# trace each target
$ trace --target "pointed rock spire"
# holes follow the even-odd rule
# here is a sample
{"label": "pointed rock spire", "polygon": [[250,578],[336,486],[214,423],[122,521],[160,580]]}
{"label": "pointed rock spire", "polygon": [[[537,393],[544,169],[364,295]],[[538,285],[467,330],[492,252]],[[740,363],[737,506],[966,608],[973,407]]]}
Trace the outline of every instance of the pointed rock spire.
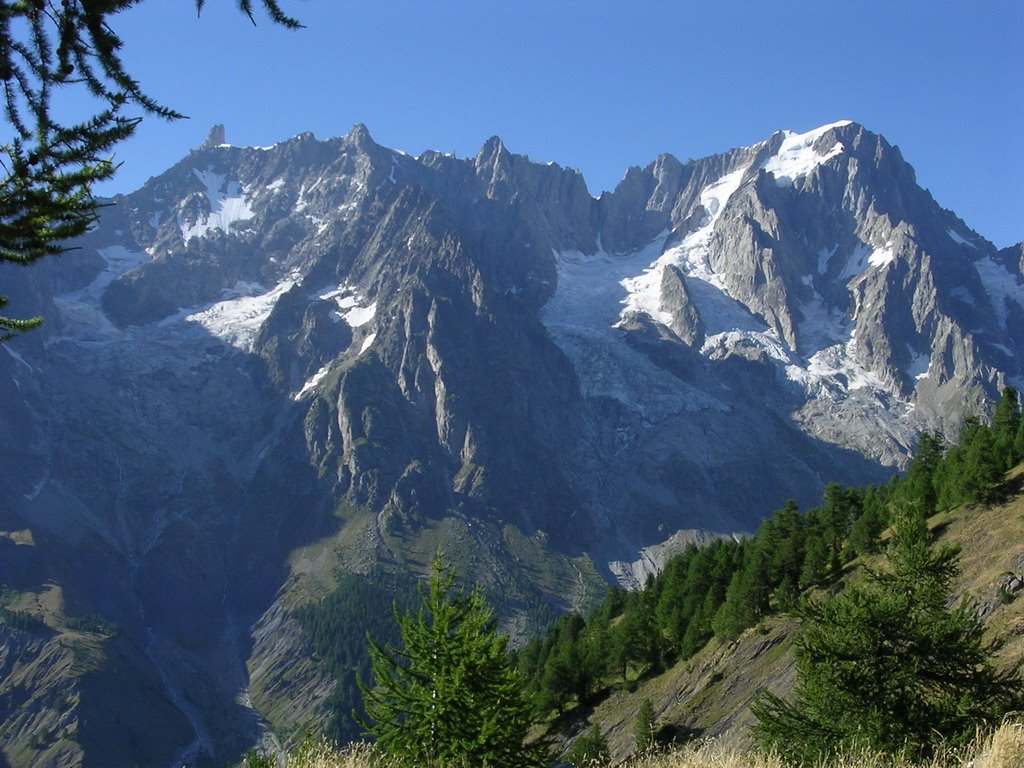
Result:
{"label": "pointed rock spire", "polygon": [[366,125],[362,123],[357,123],[351,129],[344,139],[345,143],[354,147],[365,150],[376,145]]}
{"label": "pointed rock spire", "polygon": [[215,124],[210,130],[204,142],[200,147],[201,150],[209,149],[217,147],[225,143],[225,126],[222,124]]}

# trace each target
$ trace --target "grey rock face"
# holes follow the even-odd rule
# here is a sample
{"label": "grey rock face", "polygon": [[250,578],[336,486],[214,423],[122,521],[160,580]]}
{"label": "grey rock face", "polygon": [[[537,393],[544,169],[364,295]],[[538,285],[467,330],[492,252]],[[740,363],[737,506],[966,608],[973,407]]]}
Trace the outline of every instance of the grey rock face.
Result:
{"label": "grey rock face", "polygon": [[221,124],[215,124],[210,130],[200,149],[213,149],[225,143],[226,139],[225,127]]}
{"label": "grey rock face", "polygon": [[[789,496],[810,505],[827,481],[873,482],[904,462],[920,429],[954,426],[1006,383],[1022,381],[1024,286],[1020,247],[999,251],[930,199],[897,149],[857,124],[841,123],[804,134],[780,133],[755,146],[684,164],[669,155],[629,172],[615,191],[593,199],[579,173],[512,154],[496,137],[465,161],[430,151],[414,159],[375,144],[364,126],[322,143],[307,133],[266,149],[226,147],[221,133],[135,193],[115,198],[77,256],[45,264],[18,282],[49,318],[44,331],[0,352],[4,466],[15,468],[0,516],[0,530],[47,530],[40,556],[82,607],[123,624],[121,641],[178,710],[177,749],[214,765],[233,759],[260,725],[246,698],[235,696],[250,677],[262,712],[284,713],[279,726],[321,719],[331,683],[303,660],[288,668],[294,649],[308,648],[289,611],[329,590],[335,568],[367,574],[373,566],[420,570],[440,544],[498,597],[509,630],[525,632],[535,603],[562,609],[585,604],[597,578],[638,578],[672,547],[659,545],[683,529],[702,537],[748,531]],[[117,577],[98,582],[72,554],[85,545]]]}
{"label": "grey rock face", "polygon": [[661,288],[661,309],[671,315],[670,327],[688,346],[701,348],[705,337],[703,323],[696,305],[687,288],[683,273],[675,265],[667,265],[663,273]]}

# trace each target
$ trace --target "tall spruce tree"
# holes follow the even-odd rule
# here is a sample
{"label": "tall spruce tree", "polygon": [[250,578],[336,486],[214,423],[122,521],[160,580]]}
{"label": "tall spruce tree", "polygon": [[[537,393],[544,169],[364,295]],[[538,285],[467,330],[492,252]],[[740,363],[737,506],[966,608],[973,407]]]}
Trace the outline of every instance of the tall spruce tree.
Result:
{"label": "tall spruce tree", "polygon": [[655,715],[650,698],[645,698],[641,704],[634,722],[634,750],[638,755],[649,751],[654,747],[655,739]]}
{"label": "tall spruce tree", "polygon": [[993,723],[1019,699],[1016,680],[993,670],[981,639],[982,626],[965,603],[951,610],[947,608],[952,581],[957,571],[957,550],[948,547],[932,549],[923,515],[915,508],[900,511],[885,567],[835,597],[810,602],[801,609],[803,623],[796,646],[798,681],[792,702],[765,693],[752,708],[759,721],[754,730],[760,742],[795,763],[818,761],[836,751],[863,746],[893,752],[903,751],[913,758],[930,756],[939,741],[960,745],[973,737],[978,726]]}
{"label": "tall spruce tree", "polygon": [[369,641],[374,684],[359,683],[367,716],[364,726],[380,747],[402,765],[438,768],[524,768],[546,764],[543,745],[524,743],[531,723],[531,710],[523,695],[523,682],[506,649],[507,637],[496,632],[493,612],[477,589],[467,594],[456,587],[454,570],[445,564],[440,553],[435,559],[428,589],[420,589],[422,605],[416,613],[394,611],[401,638],[401,648]]}
{"label": "tall spruce tree", "polygon": [[1021,414],[1018,391],[1013,386],[1007,386],[1002,391],[1001,398],[995,408],[991,425],[997,456],[1004,470],[1008,470],[1023,458],[1016,450],[1015,441],[1021,425]]}

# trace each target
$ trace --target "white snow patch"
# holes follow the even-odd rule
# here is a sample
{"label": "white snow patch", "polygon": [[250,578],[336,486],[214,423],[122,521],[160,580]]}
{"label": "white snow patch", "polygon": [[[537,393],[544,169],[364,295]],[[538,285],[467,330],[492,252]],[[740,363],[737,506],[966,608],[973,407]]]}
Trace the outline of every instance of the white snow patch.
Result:
{"label": "white snow patch", "polygon": [[1024,307],[1024,286],[1017,282],[1017,278],[1002,265],[995,261],[990,257],[985,257],[974,262],[974,266],[991,301],[1001,327],[1005,330],[1007,321],[1007,303],[1015,303],[1019,306]]}
{"label": "white snow patch", "polygon": [[366,352],[376,339],[376,332],[371,332],[373,333],[368,334],[361,345],[359,353],[360,355]]}
{"label": "white snow patch", "polygon": [[841,308],[826,306],[824,298],[815,290],[810,300],[801,305],[800,310],[802,316],[797,325],[797,338],[801,351],[818,351],[843,341],[849,337],[851,325]]}
{"label": "white snow patch", "polygon": [[978,246],[962,237],[954,229],[948,229],[947,232],[948,236],[955,242],[960,245],[965,245],[977,250]]}
{"label": "white snow patch", "polygon": [[376,301],[365,307],[354,307],[345,312],[341,313],[345,321],[350,327],[354,328],[362,326],[368,323],[374,318],[376,309]]}
{"label": "white snow patch", "polygon": [[[627,294],[621,303],[625,306],[620,315],[623,320],[631,312],[643,313],[664,324],[671,320],[670,314],[661,311],[661,284],[664,270],[667,265],[677,266],[686,274],[688,287],[693,289],[695,301],[706,325],[730,327],[748,323],[749,313],[744,307],[729,296],[724,282],[710,265],[708,247],[715,225],[732,195],[740,188],[747,167],[742,167],[727,174],[708,186],[701,192],[699,201],[705,212],[705,216],[699,227],[687,235],[679,245],[664,252],[639,274],[619,281]],[[632,258],[641,259],[649,253],[660,251],[668,233],[664,233],[645,249],[634,254]]]}
{"label": "white snow patch", "polygon": [[283,178],[279,178],[264,187],[270,191],[275,192],[279,190],[284,186],[285,182]]}
{"label": "white snow patch", "polygon": [[992,347],[1002,352],[1009,357],[1013,357],[1013,352],[1009,348],[1002,344],[998,343],[991,343]]}
{"label": "white snow patch", "polygon": [[792,380],[802,384],[809,393],[822,384],[829,384],[849,392],[866,388],[881,392],[887,391],[880,378],[857,361],[855,354],[855,330],[850,333],[848,341],[830,346],[815,353],[807,361],[806,367],[796,365],[786,366],[786,374]]}
{"label": "white snow patch", "polygon": [[891,243],[887,243],[883,246],[876,248],[864,243],[859,243],[847,257],[846,265],[840,278],[847,279],[859,275],[869,267],[882,268],[896,260],[895,252]]}
{"label": "white snow patch", "polygon": [[145,252],[133,251],[119,245],[113,245],[96,250],[106,263],[106,267],[94,281],[83,292],[96,297],[118,276],[150,260],[149,254]]}
{"label": "white snow patch", "polygon": [[930,372],[931,362],[931,357],[930,353],[918,353],[908,345],[907,347],[908,351],[911,355],[911,360],[906,370],[907,374],[916,380],[927,378]]}
{"label": "white snow patch", "polygon": [[818,274],[824,274],[827,272],[828,266],[832,258],[838,250],[838,244],[829,249],[824,248],[820,249],[818,256]]}
{"label": "white snow patch", "polygon": [[201,171],[193,168],[194,173],[206,187],[204,193],[209,203],[210,213],[200,217],[192,224],[186,224],[179,210],[178,221],[184,241],[188,243],[193,237],[201,237],[214,230],[229,232],[232,224],[250,219],[255,215],[250,203],[243,195],[244,190],[237,181],[226,181],[225,176],[215,173],[211,170]]}
{"label": "white snow patch", "polygon": [[716,407],[702,401],[708,399],[655,365],[644,355],[627,344],[622,334],[615,326],[620,318],[622,305],[627,295],[622,281],[643,270],[662,249],[667,232],[634,254],[615,255],[607,254],[599,244],[595,254],[585,254],[575,251],[555,253],[558,277],[556,291],[541,311],[541,318],[578,372],[583,394],[588,397],[607,397],[618,401],[639,414],[645,423],[658,422],[675,414],[699,407]]}
{"label": "white snow patch", "polygon": [[[184,320],[202,326],[212,335],[230,345],[245,352],[251,352],[258,331],[281,296],[299,281],[298,273],[294,273],[269,291],[259,284],[240,282],[225,292],[229,297],[200,311],[184,315]],[[166,325],[177,320],[178,316],[161,321],[161,325]]]}
{"label": "white snow patch", "polygon": [[357,293],[355,289],[346,283],[340,285],[326,288],[316,294],[316,298],[327,301],[333,300],[339,309],[331,313],[332,319],[336,322],[342,320],[353,328],[359,327],[369,322],[374,318],[376,310],[376,302],[363,306],[364,297]]}
{"label": "white snow patch", "polygon": [[[117,335],[117,330],[109,321],[100,308],[100,300],[105,290],[116,277],[150,260],[150,256],[147,252],[133,251],[119,245],[115,245],[96,249],[105,262],[104,268],[90,284],[84,288],[54,297],[69,333],[68,337],[77,342],[89,342],[106,343]],[[46,344],[60,340],[66,337],[51,337]]]}
{"label": "white snow patch", "polygon": [[775,176],[778,186],[786,186],[807,175],[821,164],[845,151],[842,143],[837,141],[829,151],[823,155],[818,153],[813,146],[822,135],[834,128],[847,125],[851,122],[847,120],[823,126],[806,133],[800,134],[784,131],[785,138],[777,153],[764,163],[763,169]]}
{"label": "white snow patch", "polygon": [[752,343],[767,353],[769,357],[787,367],[787,371],[790,366],[799,366],[799,361],[773,331],[767,330],[756,331],[742,330],[734,330],[707,336],[701,350],[702,354],[709,355],[716,350],[725,351]]}
{"label": "white snow patch", "polygon": [[300,390],[292,395],[292,399],[296,401],[300,400],[306,393],[311,391],[329,372],[335,361],[331,361],[323,366],[306,381]]}
{"label": "white snow patch", "polygon": [[868,258],[872,252],[870,246],[863,243],[859,243],[847,257],[846,265],[841,275],[841,279],[847,279],[860,274],[868,267]]}
{"label": "white snow patch", "polygon": [[868,258],[868,264],[877,268],[882,268],[895,261],[895,254],[890,244],[884,247],[874,250]]}
{"label": "white snow patch", "polygon": [[299,194],[294,207],[295,212],[302,212],[307,208],[310,202],[307,195],[314,191],[324,181],[324,177],[320,176],[313,184],[308,187],[303,183],[300,188]]}

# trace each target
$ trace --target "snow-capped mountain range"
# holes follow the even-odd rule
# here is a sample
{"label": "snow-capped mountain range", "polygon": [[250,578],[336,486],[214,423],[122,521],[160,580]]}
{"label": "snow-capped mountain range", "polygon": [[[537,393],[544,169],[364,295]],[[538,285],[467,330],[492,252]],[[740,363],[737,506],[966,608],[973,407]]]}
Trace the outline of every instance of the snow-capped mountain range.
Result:
{"label": "snow-capped mountain range", "polygon": [[[63,686],[76,690],[82,733],[64,748],[72,765],[92,743],[88,731],[118,715],[107,694],[125,682],[146,687],[167,739],[124,749],[124,763],[162,764],[183,757],[223,762],[248,740],[262,715],[292,727],[324,705],[333,684],[308,664],[309,644],[290,616],[295,606],[329,590],[336,569],[365,573],[376,567],[420,569],[439,544],[498,598],[510,631],[525,632],[541,603],[561,610],[583,603],[605,579],[631,584],[690,539],[748,531],[789,496],[810,505],[826,482],[878,481],[904,463],[922,429],[953,429],[1006,385],[1024,383],[1024,249],[997,249],[920,188],[898,149],[856,123],[842,121],[804,133],[778,132],[759,144],[684,163],[669,155],[627,172],[615,191],[593,198],[579,172],[512,154],[494,137],[468,160],[428,151],[416,158],[378,146],[363,125],[326,142],[305,134],[264,149],[224,145],[222,132],[131,195],[115,197],[77,251],[28,270],[2,272],[5,290],[47,317],[45,327],[0,349],[4,482],[0,541],[10,552],[0,578],[34,595],[59,585],[62,616],[97,615],[118,623],[119,665],[100,664],[86,685],[74,672],[36,684],[28,701],[0,715],[26,741],[35,733],[24,714]],[[56,652],[42,641],[25,658]]]}

